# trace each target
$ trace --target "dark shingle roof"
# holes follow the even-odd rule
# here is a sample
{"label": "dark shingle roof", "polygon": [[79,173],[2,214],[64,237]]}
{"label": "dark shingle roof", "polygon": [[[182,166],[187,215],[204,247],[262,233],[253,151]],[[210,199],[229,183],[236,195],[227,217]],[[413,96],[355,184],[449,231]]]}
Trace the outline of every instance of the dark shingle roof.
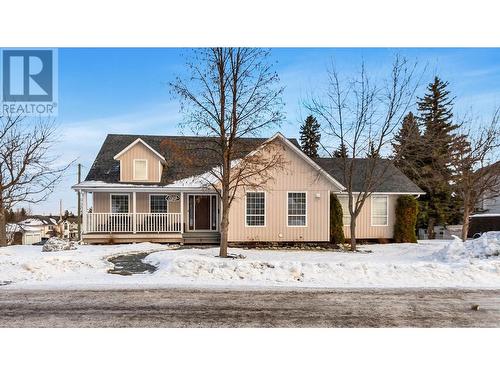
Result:
{"label": "dark shingle roof", "polygon": [[[374,170],[372,175],[376,185],[372,191],[381,192],[425,193],[396,167],[393,164],[390,160],[384,159],[379,159],[375,162],[371,159],[347,159],[348,164],[354,160],[353,192],[364,191],[365,183],[365,176],[369,175],[369,171]],[[339,158],[315,158],[314,161],[323,169],[343,185],[346,186],[346,182],[344,178],[343,167],[343,159]]]}
{"label": "dark shingle roof", "polygon": [[[215,153],[210,151],[208,145],[217,143],[217,138],[213,137],[183,136],[124,135],[116,134],[108,134],[87,176],[85,181],[102,181],[110,183],[118,183],[120,176],[119,162],[112,158],[139,137],[155,150],[165,157],[168,167],[163,169],[161,184],[169,184],[175,181],[203,173],[220,164]],[[384,171],[376,192],[393,192],[424,193],[421,189],[416,185],[388,160],[381,159],[376,162],[376,169]],[[314,161],[341,184],[345,185],[342,169],[342,158],[315,158]],[[356,173],[353,183],[354,191],[362,191],[365,179],[366,169],[374,167],[369,159],[354,159]],[[236,157],[242,157],[255,149],[268,138],[242,138],[239,147],[241,155]],[[289,139],[295,146],[300,147],[296,139]]]}
{"label": "dark shingle roof", "polygon": [[[217,138],[213,137],[185,136],[128,135],[108,134],[99,152],[86,177],[85,181],[102,181],[110,183],[119,182],[120,170],[119,162],[112,158],[139,137],[155,150],[165,157],[167,164],[162,176],[162,184],[168,184],[178,180],[203,173],[220,164],[216,153],[210,151],[209,147],[211,143],[215,145]],[[239,147],[240,153],[237,157],[242,157],[254,150],[268,138],[241,138]],[[297,139],[289,139],[297,146]]]}

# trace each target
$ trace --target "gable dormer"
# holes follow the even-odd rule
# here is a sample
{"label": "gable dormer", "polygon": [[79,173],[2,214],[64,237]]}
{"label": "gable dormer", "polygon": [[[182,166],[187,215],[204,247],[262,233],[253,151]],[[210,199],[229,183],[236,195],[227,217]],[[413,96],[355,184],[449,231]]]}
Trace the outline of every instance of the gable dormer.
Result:
{"label": "gable dormer", "polygon": [[148,183],[159,183],[161,180],[162,171],[165,164],[165,158],[139,137],[137,139],[113,157],[114,159],[120,162],[120,182],[132,182],[139,183],[143,182]]}

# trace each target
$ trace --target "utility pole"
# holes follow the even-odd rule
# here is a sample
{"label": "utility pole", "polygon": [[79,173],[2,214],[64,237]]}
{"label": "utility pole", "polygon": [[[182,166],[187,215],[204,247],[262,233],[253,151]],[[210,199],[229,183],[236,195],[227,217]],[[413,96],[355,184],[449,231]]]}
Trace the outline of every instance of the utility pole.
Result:
{"label": "utility pole", "polygon": [[[78,223],[78,239],[80,242],[81,238],[81,195],[80,190],[77,190],[78,204],[77,225]],[[81,165],[82,164],[78,163],[78,184],[80,184],[81,180]]]}

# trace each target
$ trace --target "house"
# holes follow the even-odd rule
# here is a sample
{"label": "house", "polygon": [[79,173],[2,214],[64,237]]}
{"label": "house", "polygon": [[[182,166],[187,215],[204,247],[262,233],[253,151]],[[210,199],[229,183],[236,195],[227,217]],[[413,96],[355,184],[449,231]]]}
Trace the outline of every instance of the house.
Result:
{"label": "house", "polygon": [[59,236],[62,238],[72,240],[78,240],[78,217],[74,216],[70,216],[65,218],[61,218],[58,222],[58,227],[57,231]]}
{"label": "house", "polygon": [[[85,180],[72,188],[83,193],[82,239],[89,243],[121,243],[142,241],[192,243],[216,243],[220,240],[219,229],[221,213],[220,200],[214,188],[207,184],[205,176],[219,164],[203,145],[215,139],[203,137],[129,135],[109,134],[105,140]],[[256,189],[242,187],[237,190],[229,215],[228,241],[233,242],[329,242],[329,225],[330,193],[337,193],[344,208],[347,203],[339,160],[325,158],[311,159],[301,151],[295,139],[288,139],[278,133],[270,138],[246,138],[238,140],[242,158],[258,150],[264,150],[272,144],[279,144],[280,148],[274,148],[286,162],[286,169],[275,171],[272,179],[263,187]],[[395,207],[398,196],[407,194],[418,195],[424,193],[387,160],[389,172],[366,203],[358,218],[357,237],[367,239],[392,238],[395,218]],[[354,189],[362,189],[364,182],[361,172],[354,182]],[[371,165],[364,159],[355,159],[360,171]],[[349,215],[344,215],[345,235],[349,237]]]}
{"label": "house", "polygon": [[[474,214],[470,216],[470,221],[469,226],[468,237],[476,237],[482,233],[490,231],[500,231],[500,186],[497,186],[492,197],[490,193],[488,198],[482,199]],[[492,165],[485,167],[486,168],[499,167],[500,160]]]}
{"label": "house", "polygon": [[13,244],[30,244],[38,242],[45,238],[48,238],[56,235],[57,229],[57,223],[56,219],[50,216],[35,215],[27,218],[17,223],[13,223],[7,224],[6,230],[9,242]]}

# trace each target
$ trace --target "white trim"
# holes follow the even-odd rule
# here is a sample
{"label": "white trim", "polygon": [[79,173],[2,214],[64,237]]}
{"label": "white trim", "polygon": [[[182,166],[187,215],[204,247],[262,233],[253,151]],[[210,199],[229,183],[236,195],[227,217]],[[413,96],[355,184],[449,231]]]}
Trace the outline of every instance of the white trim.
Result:
{"label": "white trim", "polygon": [[130,210],[130,193],[110,193],[109,196],[109,207],[110,205],[109,213],[112,214],[113,214],[112,209],[112,196],[127,196],[128,198],[128,212],[126,213],[131,213]]}
{"label": "white trim", "polygon": [[137,196],[136,192],[133,192],[132,195],[132,200],[133,210],[132,209],[133,216],[132,218],[133,230],[134,235],[137,231],[137,221],[136,217],[137,209]]}
{"label": "white trim", "polygon": [[[149,206],[148,207],[149,213],[153,213],[151,211],[151,196],[165,196],[169,193],[149,193],[148,196],[148,202]],[[166,213],[170,213],[170,206],[169,208],[170,203],[167,199],[166,201],[167,203],[167,209]]]}
{"label": "white trim", "polygon": [[[245,227],[252,228],[265,228],[267,225],[267,192],[264,190],[247,190],[249,191],[245,191],[245,196],[244,215],[244,219]],[[264,193],[264,225],[248,225],[247,222],[247,193]],[[255,216],[261,216],[259,215],[252,215]]]}
{"label": "white trim", "polygon": [[[371,209],[370,216],[370,222],[371,226],[376,227],[385,227],[389,226],[389,197],[386,195],[378,194],[376,195],[371,195],[371,202],[370,211]],[[381,198],[386,198],[386,207],[387,215],[386,224],[373,224],[373,199],[374,197]]]}
{"label": "white trim", "polygon": [[[286,221],[287,227],[292,227],[290,228],[296,227],[300,227],[304,228],[308,226],[308,196],[307,191],[287,191],[286,194]],[[305,194],[306,202],[306,207],[305,220],[305,225],[289,225],[288,219],[289,217],[288,197],[289,193],[303,193]],[[303,215],[291,215],[294,216],[305,216]]]}
{"label": "white trim", "polygon": [[[188,224],[186,230],[188,232],[219,232],[219,218],[217,214],[218,200],[218,194],[210,193],[187,193],[187,204],[188,220]],[[189,229],[189,196],[197,197],[196,196],[210,196],[209,203],[209,225],[210,229],[196,229],[196,211],[195,198],[193,198],[193,229]],[[212,229],[212,196],[216,196],[215,206],[216,214],[216,229]]]}
{"label": "white trim", "polygon": [[162,170],[161,163],[162,162],[158,161],[158,182],[161,182]]}
{"label": "white trim", "polygon": [[328,230],[327,241],[330,241],[331,215],[330,213],[331,209],[331,192],[329,189],[328,192],[327,204],[328,210],[327,209],[328,224]]}
{"label": "white trim", "polygon": [[123,181],[122,172],[123,171],[122,164],[122,160],[119,160],[120,176],[120,181]]}
{"label": "white trim", "polygon": [[[344,208],[342,207],[342,203],[341,203],[339,198],[339,194],[335,194],[337,195],[337,199],[339,199],[339,203],[341,204],[343,215],[342,219],[344,228],[345,227],[350,227],[350,222],[352,219],[351,215],[350,214],[349,210],[347,211],[347,215],[344,212]],[[344,216],[350,216],[349,217],[349,223],[344,223]],[[345,198],[349,199],[347,195],[343,195],[340,197]],[[348,205],[348,199],[347,201],[347,207]]]}
{"label": "white trim", "polygon": [[184,219],[184,193],[182,192],[180,192],[181,202],[180,201],[181,219],[181,233],[184,233],[185,222]]}
{"label": "white trim", "polygon": [[[148,164],[148,160],[146,159],[133,159],[133,181],[148,181],[149,177]],[[140,179],[136,177],[136,162],[145,162],[146,167],[146,171],[145,178],[142,178]]]}
{"label": "white trim", "polygon": [[140,142],[141,143],[145,146],[164,162],[165,162],[165,158],[155,150],[148,144],[140,138],[138,138],[117,154],[114,157],[115,161],[116,160],[129,150],[138,143]]}

